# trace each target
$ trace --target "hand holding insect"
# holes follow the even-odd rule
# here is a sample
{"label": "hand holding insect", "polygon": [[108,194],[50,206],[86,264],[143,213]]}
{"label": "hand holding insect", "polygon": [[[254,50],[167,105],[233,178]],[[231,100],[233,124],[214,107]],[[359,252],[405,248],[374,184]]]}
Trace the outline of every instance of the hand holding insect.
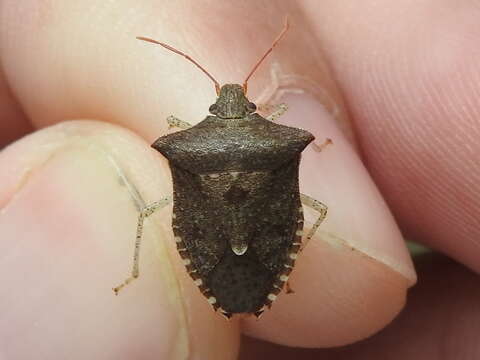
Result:
{"label": "hand holding insect", "polygon": [[[476,40],[474,11],[450,6],[447,1],[434,7],[414,2],[392,2],[387,10],[368,2],[275,2],[260,10],[256,1],[222,6],[202,4],[201,11],[189,12],[174,2],[138,2],[127,7],[125,2],[42,2],[2,2],[1,57],[5,102],[2,138],[28,124],[31,136],[2,151],[0,164],[1,200],[2,273],[3,339],[10,339],[5,351],[13,358],[37,358],[40,351],[48,358],[96,357],[130,353],[176,355],[183,345],[208,359],[236,357],[237,320],[226,321],[211,310],[180,262],[171,233],[167,207],[145,222],[140,279],[115,298],[109,288],[128,275],[137,215],[144,204],[134,202],[138,193],[147,203],[172,192],[167,163],[148,145],[166,131],[165,117],[172,114],[194,126],[206,112],[215,94],[207,78],[181,58],[133,39],[137,35],[151,35],[191,54],[222,80],[240,82],[276,33],[286,12],[292,13],[292,29],[257,72],[248,89],[253,100],[264,87],[279,86],[289,109],[276,123],[309,129],[321,143],[327,135],[335,142],[319,154],[310,145],[302,155],[301,190],[329,205],[329,214],[297,262],[291,279],[295,294],[280,296],[260,320],[243,321],[241,327],[251,336],[286,345],[321,347],[355,341],[383,328],[402,306],[412,274],[387,210],[364,169],[373,174],[397,219],[419,238],[476,270],[479,263],[475,243],[476,192],[475,137],[475,103]],[[421,341],[420,354],[432,349],[440,328],[453,340],[458,336],[468,342],[474,322],[455,322],[456,316],[472,317],[468,301],[475,298],[475,275],[456,265],[436,261],[418,269],[425,279],[411,294],[409,305],[387,332],[348,350],[350,356],[402,354],[402,344],[387,339],[402,338],[411,347]],[[361,162],[335,125],[338,121],[357,135],[365,162]],[[283,356],[299,357],[309,351],[281,348]],[[162,244],[173,244],[172,252],[156,252],[155,237]],[[432,330],[428,338],[413,325],[417,320]],[[63,122],[88,116],[103,122]],[[456,327],[442,327],[449,315]],[[271,70],[278,71],[278,84],[270,78]],[[294,74],[309,82],[291,83]],[[311,92],[311,83],[320,84],[320,92]],[[302,7],[301,12],[287,10],[283,6]],[[354,128],[341,121],[350,115]],[[174,22],[162,13],[176,13]],[[450,205],[448,213],[439,205],[446,202]],[[474,201],[458,202],[459,195]],[[440,50],[445,56],[431,58]],[[18,23],[19,15],[29,17]]]}

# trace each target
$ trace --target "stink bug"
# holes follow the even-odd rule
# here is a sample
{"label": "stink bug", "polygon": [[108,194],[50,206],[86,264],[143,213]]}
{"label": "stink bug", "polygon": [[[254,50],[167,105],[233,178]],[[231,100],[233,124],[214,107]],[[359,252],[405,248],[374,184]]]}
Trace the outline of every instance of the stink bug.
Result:
{"label": "stink bug", "polygon": [[[177,126],[184,130],[158,138],[151,146],[168,159],[173,179],[173,203],[172,226],[177,248],[187,270],[202,293],[215,310],[219,309],[228,318],[234,314],[243,313],[253,314],[259,317],[266,307],[270,307],[287,281],[302,244],[303,228],[303,213],[302,202],[318,211],[320,215],[305,239],[310,239],[327,214],[327,206],[299,192],[298,177],[300,154],[314,138],[308,131],[276,124],[272,122],[287,109],[283,104],[266,119],[256,113],[256,105],[246,98],[247,82],[257,68],[287,31],[288,21],[283,30],[260,60],[255,65],[242,86],[237,84],[220,85],[212,76],[193,59],[170,46],[148,38],[140,37],[138,39],[158,44],[186,58],[197,66],[214,82],[218,97],[216,101],[209,109],[210,115],[194,127],[172,116],[167,119],[170,126]],[[114,289],[115,293],[139,276],[138,266],[139,252],[144,219],[171,201],[168,197],[144,208],[139,215],[132,276]]]}

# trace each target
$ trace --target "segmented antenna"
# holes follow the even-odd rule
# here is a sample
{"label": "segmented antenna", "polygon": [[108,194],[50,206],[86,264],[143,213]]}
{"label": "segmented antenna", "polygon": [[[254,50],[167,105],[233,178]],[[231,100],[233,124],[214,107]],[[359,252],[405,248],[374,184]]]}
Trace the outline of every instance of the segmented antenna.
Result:
{"label": "segmented antenna", "polygon": [[188,60],[190,61],[196,66],[203,72],[214,82],[217,95],[219,95],[220,91],[220,86],[219,84],[211,74],[192,58],[188,55],[176,49],[171,46],[161,42],[145,37],[135,37],[139,40],[140,40],[160,45],[165,48],[175,53],[184,57]]}
{"label": "segmented antenna", "polygon": [[246,78],[243,84],[243,86],[245,94],[247,93],[247,83],[250,78],[254,73],[266,57],[271,53],[273,49],[282,38],[289,28],[289,22],[288,15],[285,19],[285,22],[284,27],[281,32],[274,41],[271,46],[255,65]]}

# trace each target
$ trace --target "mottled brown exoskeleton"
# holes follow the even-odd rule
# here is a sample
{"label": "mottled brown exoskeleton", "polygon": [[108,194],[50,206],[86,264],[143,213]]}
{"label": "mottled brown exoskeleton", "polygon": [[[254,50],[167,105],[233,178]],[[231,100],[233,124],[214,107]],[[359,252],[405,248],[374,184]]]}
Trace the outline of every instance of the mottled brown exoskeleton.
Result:
{"label": "mottled brown exoskeleton", "polygon": [[[215,310],[220,309],[227,318],[236,313],[248,313],[260,316],[266,306],[270,306],[286,283],[302,244],[303,228],[303,213],[301,201],[320,212],[319,218],[306,238],[310,239],[326,215],[327,207],[321,203],[300,193],[298,182],[300,155],[306,146],[315,139],[308,131],[276,124],[272,121],[287,109],[282,105],[267,119],[256,113],[256,105],[246,98],[247,82],[260,63],[271,51],[289,27],[287,23],[283,31],[250,73],[243,86],[236,84],[226,84],[220,88],[218,82],[190,57],[165,44],[143,37],[139,39],[159,44],[189,59],[214,81],[218,96],[217,100],[209,109],[210,115],[194,126],[173,117],[167,119],[171,126],[177,126],[185,130],[160,137],[151,145],[169,160],[173,181],[173,204],[172,225],[177,248],[188,272],[202,293]],[[138,258],[144,218],[169,203],[169,197],[144,208],[139,217],[132,276],[115,289],[115,293],[138,276]]]}

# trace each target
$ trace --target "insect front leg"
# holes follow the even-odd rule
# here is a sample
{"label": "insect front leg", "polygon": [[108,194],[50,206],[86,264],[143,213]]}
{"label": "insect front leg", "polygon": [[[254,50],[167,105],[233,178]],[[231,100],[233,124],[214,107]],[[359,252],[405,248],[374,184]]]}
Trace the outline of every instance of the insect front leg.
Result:
{"label": "insect front leg", "polygon": [[169,129],[176,127],[177,127],[183,130],[190,128],[192,125],[172,115],[168,117],[167,118],[166,120],[169,126]]}
{"label": "insect front leg", "polygon": [[270,115],[267,116],[266,119],[272,122],[274,122],[288,110],[288,106],[284,103],[280,103],[282,104],[271,105],[265,104],[267,105],[259,105],[258,108],[261,111],[265,112],[269,112],[271,111]]}
{"label": "insect front leg", "polygon": [[327,146],[333,144],[333,142],[330,138],[326,138],[326,140],[321,144],[320,145],[315,142],[313,142],[313,146],[315,151],[320,152],[324,150]]}
{"label": "insect front leg", "polygon": [[310,240],[314,235],[316,231],[327,215],[328,207],[324,204],[317,200],[311,197],[304,194],[300,194],[301,203],[319,212],[319,216],[308,233],[303,244],[302,249],[303,250]]}
{"label": "insect front leg", "polygon": [[141,242],[143,231],[143,225],[144,219],[148,217],[153,214],[157,210],[163,208],[171,202],[171,197],[166,197],[149,205],[143,208],[140,213],[138,219],[136,236],[134,254],[132,271],[130,277],[126,279],[123,283],[113,289],[117,296],[119,291],[134,280],[139,277],[139,257]]}

